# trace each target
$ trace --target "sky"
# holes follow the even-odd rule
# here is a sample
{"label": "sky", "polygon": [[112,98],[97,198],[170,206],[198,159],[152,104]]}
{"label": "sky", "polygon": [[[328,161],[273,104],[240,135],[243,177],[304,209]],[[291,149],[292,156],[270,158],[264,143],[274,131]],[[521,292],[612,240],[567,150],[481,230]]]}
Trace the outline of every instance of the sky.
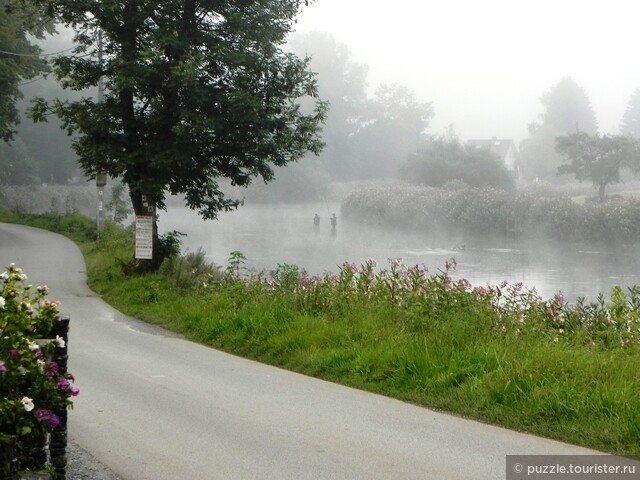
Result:
{"label": "sky", "polygon": [[392,2],[376,0],[318,0],[300,13],[296,27],[298,33],[319,31],[331,33],[337,41],[348,45],[353,60],[369,66],[370,90],[383,83],[403,84],[414,91],[418,101],[432,103],[435,113],[428,132],[440,136],[452,125],[456,134],[464,141],[473,138],[512,138],[518,143],[527,136],[527,126],[543,112],[539,97],[566,76],[570,76],[585,90],[595,111],[601,134],[618,134],[621,118],[633,91],[640,86],[640,33],[637,29],[640,4],[635,0],[481,0],[396,0]]}

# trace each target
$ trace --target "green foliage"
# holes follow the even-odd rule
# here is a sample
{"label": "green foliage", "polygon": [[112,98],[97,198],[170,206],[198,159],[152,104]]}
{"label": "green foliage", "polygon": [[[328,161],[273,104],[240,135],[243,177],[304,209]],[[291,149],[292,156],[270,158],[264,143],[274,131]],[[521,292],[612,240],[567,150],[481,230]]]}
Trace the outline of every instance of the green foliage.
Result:
{"label": "green foliage", "polygon": [[192,290],[207,289],[211,283],[222,281],[223,277],[219,267],[207,262],[205,254],[200,248],[197,252],[190,252],[184,255],[172,255],[164,260],[158,272],[172,279],[176,287],[183,290]]}
{"label": "green foliage", "polygon": [[465,148],[456,140],[448,141],[442,138],[437,138],[430,142],[428,146],[410,157],[401,170],[401,177],[412,183],[435,187],[440,187],[448,182],[459,180],[472,187],[494,187],[507,189],[514,188],[515,180],[506,167],[496,156],[486,149]]}
{"label": "green foliage", "polygon": [[231,252],[228,259],[228,265],[226,271],[227,275],[236,280],[241,280],[245,273],[246,269],[244,266],[246,263],[247,258],[242,252],[237,250]]}
{"label": "green foliage", "polygon": [[625,167],[635,171],[640,170],[640,144],[630,137],[621,135],[611,136],[597,134],[589,135],[583,131],[556,138],[556,151],[565,157],[570,162],[559,166],[558,174],[574,174],[578,181],[590,180],[599,191],[599,196],[601,203],[605,198],[605,187],[610,184],[620,182],[620,168]]}
{"label": "green foliage", "polygon": [[176,257],[180,255],[181,247],[181,237],[186,235],[184,233],[173,230],[158,237],[157,253],[160,262],[167,258]]}
{"label": "green foliage", "polygon": [[75,214],[61,215],[57,213],[33,214],[27,214],[11,212],[0,210],[0,221],[28,225],[48,230],[68,236],[73,240],[80,243],[95,240],[97,233],[96,225],[91,219],[79,214]]}

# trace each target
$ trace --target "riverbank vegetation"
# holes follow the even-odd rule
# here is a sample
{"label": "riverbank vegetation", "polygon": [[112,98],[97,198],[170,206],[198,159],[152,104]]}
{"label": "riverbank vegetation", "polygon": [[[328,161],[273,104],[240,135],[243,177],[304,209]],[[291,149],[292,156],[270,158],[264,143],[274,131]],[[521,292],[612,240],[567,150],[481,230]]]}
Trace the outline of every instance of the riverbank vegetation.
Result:
{"label": "riverbank vegetation", "polygon": [[443,188],[439,188],[411,185],[395,185],[362,189],[349,195],[342,204],[342,217],[348,220],[372,223],[387,228],[401,228],[415,231],[434,232],[449,236],[512,235],[535,239],[544,238],[561,241],[604,244],[619,243],[635,243],[640,233],[640,198],[611,197],[605,202],[587,201],[578,203],[568,194],[555,189],[530,187],[509,191],[492,188],[470,188],[464,184],[453,182]]}
{"label": "riverbank vegetation", "polygon": [[[158,273],[144,276],[124,276],[122,267],[130,258],[134,232],[108,223],[98,241],[73,233],[84,251],[91,288],[123,312],[180,333],[190,339],[226,351],[316,377],[511,428],[622,455],[640,455],[640,381],[636,372],[640,359],[640,289],[614,289],[610,297],[591,304],[567,304],[560,295],[544,300],[520,285],[472,286],[465,279],[453,280],[450,275],[456,261],[447,262],[441,270],[429,272],[420,266],[406,266],[396,260],[377,266],[373,260],[362,265],[344,264],[338,274],[311,278],[294,265],[279,265],[270,273],[257,274],[244,270],[244,254],[233,251],[226,269],[207,264],[201,251],[167,260]],[[52,226],[64,234],[63,219]]]}

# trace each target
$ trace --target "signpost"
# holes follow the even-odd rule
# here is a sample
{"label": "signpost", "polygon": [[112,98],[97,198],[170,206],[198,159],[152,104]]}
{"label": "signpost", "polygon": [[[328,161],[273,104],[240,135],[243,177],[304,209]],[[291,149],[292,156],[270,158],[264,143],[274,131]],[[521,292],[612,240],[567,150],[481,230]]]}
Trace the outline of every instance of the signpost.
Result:
{"label": "signpost", "polygon": [[136,216],[135,229],[135,259],[152,259],[153,249],[153,216]]}

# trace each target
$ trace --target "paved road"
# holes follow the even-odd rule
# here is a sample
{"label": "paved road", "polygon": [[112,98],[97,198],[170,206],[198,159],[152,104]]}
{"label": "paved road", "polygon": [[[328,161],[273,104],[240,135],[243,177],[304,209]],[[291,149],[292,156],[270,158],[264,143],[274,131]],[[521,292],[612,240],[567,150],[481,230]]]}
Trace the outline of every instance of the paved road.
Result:
{"label": "paved road", "polygon": [[551,454],[594,453],[587,450],[470,421],[241,359],[188,341],[125,316],[110,307],[85,286],[85,266],[78,248],[65,237],[26,227],[0,224],[0,270],[12,261],[22,267],[33,285],[46,284],[51,288],[51,298],[62,301],[61,312],[71,314],[70,369],[82,391],[70,416],[70,438],[126,480],[222,479],[226,480],[381,479],[504,479],[506,454]]}

